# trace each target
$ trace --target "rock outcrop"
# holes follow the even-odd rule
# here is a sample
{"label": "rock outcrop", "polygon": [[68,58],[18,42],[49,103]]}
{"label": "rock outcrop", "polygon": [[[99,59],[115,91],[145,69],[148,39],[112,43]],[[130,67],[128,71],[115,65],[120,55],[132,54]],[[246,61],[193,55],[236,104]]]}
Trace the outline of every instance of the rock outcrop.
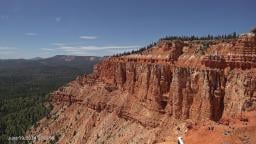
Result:
{"label": "rock outcrop", "polygon": [[[237,117],[248,111],[255,111],[256,107],[256,72],[255,65],[256,43],[255,35],[251,36],[244,35],[237,40],[233,40],[229,42],[216,42],[207,49],[204,55],[197,55],[198,43],[177,41],[162,41],[157,45],[141,54],[136,54],[119,57],[108,58],[96,65],[95,69],[93,74],[79,77],[62,88],[52,94],[50,101],[54,107],[49,117],[43,119],[28,133],[35,135],[47,135],[56,136],[50,141],[57,141],[60,143],[152,143],[168,141],[170,142],[175,141],[177,136],[185,134],[193,124],[207,121],[218,122],[224,118]],[[240,59],[234,60],[232,56],[239,55]],[[37,143],[46,143],[51,140],[42,141],[38,140]],[[216,53],[214,52],[223,46],[221,50]]]}

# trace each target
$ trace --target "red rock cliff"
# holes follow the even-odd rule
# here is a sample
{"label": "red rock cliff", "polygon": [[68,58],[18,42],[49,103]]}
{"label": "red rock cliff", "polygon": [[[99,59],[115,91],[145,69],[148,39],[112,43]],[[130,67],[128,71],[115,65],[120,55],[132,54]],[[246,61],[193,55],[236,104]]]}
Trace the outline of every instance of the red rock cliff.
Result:
{"label": "red rock cliff", "polygon": [[[106,59],[96,66],[93,74],[81,77],[55,92],[51,97],[51,103],[55,106],[49,117],[39,122],[38,126],[31,131],[31,134],[50,135],[59,135],[57,141],[61,143],[67,142],[76,143],[99,143],[103,142],[108,143],[142,143],[146,142],[151,143],[176,140],[176,136],[185,134],[189,128],[188,124],[199,123],[205,121],[209,121],[218,122],[225,117],[236,117],[247,111],[254,111],[256,108],[256,70],[253,64],[255,56],[254,52],[256,48],[255,36],[247,38],[245,35],[237,40],[229,42],[217,42],[205,50],[205,54],[197,54],[200,44],[191,42],[162,42],[141,54],[136,54],[125,56]],[[231,61],[233,55],[241,56],[239,60]],[[252,53],[244,53],[249,47]],[[222,48],[218,53],[214,52],[222,46]],[[216,59],[208,58],[215,55]],[[248,48],[244,43],[250,43]],[[224,60],[218,60],[219,56]],[[243,67],[249,63],[249,67]],[[45,143],[42,141],[36,141],[39,143]],[[245,56],[251,57],[248,60]],[[234,54],[230,56],[229,52]]]}

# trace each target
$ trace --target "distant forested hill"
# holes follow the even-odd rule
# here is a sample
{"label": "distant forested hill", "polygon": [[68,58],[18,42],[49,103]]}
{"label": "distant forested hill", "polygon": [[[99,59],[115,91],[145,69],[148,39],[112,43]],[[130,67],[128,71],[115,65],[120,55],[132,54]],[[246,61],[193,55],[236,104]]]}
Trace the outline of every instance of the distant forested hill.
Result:
{"label": "distant forested hill", "polygon": [[56,89],[61,86],[72,80],[77,76],[86,73],[90,73],[92,70],[94,65],[102,59],[98,57],[82,56],[56,56],[51,58],[43,59],[38,58],[29,60],[20,59],[12,60],[0,60],[0,143],[9,143],[5,140],[10,136],[19,136],[23,135],[28,128],[41,118],[45,116],[49,111],[50,107],[46,108],[43,103],[46,99],[48,94]]}

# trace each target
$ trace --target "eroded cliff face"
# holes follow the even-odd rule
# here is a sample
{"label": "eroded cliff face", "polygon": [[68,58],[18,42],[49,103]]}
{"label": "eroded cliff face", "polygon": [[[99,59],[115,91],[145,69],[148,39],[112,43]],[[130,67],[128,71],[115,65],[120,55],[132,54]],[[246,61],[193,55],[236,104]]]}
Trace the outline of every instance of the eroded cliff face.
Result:
{"label": "eroded cliff face", "polygon": [[142,103],[146,105],[150,109],[164,113],[177,119],[191,119],[200,120],[205,119],[218,120],[221,118],[224,106],[224,99],[226,82],[226,78],[222,70],[211,70],[177,67],[166,64],[155,64],[127,62],[113,62],[113,68],[109,68],[109,72],[114,74],[102,79],[108,81],[112,80],[112,84],[125,91]]}
{"label": "eroded cliff face", "polygon": [[[205,55],[197,54],[198,48],[197,44],[188,44],[184,42],[163,42],[141,55],[131,55],[106,59],[95,67],[94,73],[86,76],[78,77],[75,81],[71,82],[66,86],[53,93],[50,100],[54,107],[50,115],[39,122],[37,126],[30,131],[30,134],[55,136],[54,141],[61,143],[146,143],[167,142],[171,143],[176,141],[176,137],[183,135],[196,124],[207,121],[218,122],[224,118],[237,117],[243,113],[249,111],[254,111],[256,108],[256,69],[251,65],[247,69],[240,67],[241,65],[254,62],[255,55],[251,54],[251,59],[240,59],[236,61],[236,66],[229,64],[230,58],[225,59],[227,54],[226,52],[216,55],[224,58],[224,62],[214,66],[209,66],[210,63],[220,63],[219,58],[213,59],[206,57],[208,56],[215,55],[214,48],[221,44],[220,42],[212,46],[207,50]],[[248,47],[239,45],[245,41],[251,42],[250,48],[255,49],[255,37],[248,40],[244,38],[232,46],[227,44],[223,49],[232,51],[237,55],[241,54],[241,49]],[[50,141],[39,141],[36,143],[46,143]],[[234,48],[240,46],[239,51],[235,51]]]}

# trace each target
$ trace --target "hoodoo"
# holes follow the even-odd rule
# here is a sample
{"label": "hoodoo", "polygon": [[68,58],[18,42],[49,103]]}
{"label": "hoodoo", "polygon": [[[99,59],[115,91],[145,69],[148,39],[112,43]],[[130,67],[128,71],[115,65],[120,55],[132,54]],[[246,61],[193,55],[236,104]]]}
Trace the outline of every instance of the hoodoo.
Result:
{"label": "hoodoo", "polygon": [[55,92],[53,92],[50,98],[50,102],[53,106],[53,110],[49,116],[41,120],[28,134],[31,135],[49,135],[54,137],[54,139],[43,141],[38,140],[34,143],[46,143],[50,142],[67,143],[160,143],[177,143],[177,137],[182,136],[185,142],[190,144],[207,143],[222,143],[220,142],[238,143],[243,141],[243,136],[249,137],[251,143],[255,143],[256,123],[256,39],[255,30],[251,33],[243,34],[237,38],[229,39],[187,40],[161,40],[155,45],[142,51],[135,52],[127,55],[123,55],[107,58],[100,63],[96,65],[92,74],[81,76]]}

